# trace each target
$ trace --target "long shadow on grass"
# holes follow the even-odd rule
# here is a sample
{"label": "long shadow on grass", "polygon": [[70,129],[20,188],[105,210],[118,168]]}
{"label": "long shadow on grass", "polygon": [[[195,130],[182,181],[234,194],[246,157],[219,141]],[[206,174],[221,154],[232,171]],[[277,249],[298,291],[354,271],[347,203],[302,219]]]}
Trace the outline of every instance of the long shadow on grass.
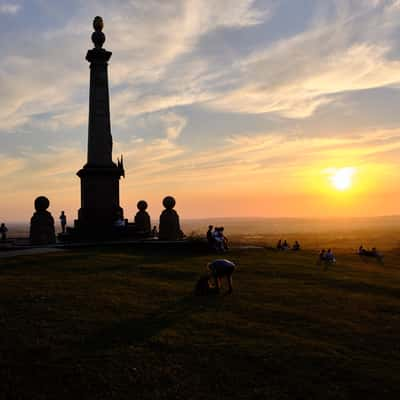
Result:
{"label": "long shadow on grass", "polygon": [[142,318],[118,321],[107,327],[105,327],[90,337],[86,337],[83,343],[83,347],[84,351],[94,352],[121,346],[134,345],[142,344],[150,341],[164,330],[186,320],[192,315],[197,312],[209,308],[216,309],[221,302],[222,297],[218,296],[199,297],[191,296],[185,296],[176,302],[165,305],[157,311],[149,314]]}

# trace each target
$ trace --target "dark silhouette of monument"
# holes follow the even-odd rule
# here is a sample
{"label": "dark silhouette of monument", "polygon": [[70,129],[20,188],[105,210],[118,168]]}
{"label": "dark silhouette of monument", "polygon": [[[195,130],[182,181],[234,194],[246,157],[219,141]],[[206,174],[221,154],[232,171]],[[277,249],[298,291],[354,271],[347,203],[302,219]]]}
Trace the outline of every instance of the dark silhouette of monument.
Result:
{"label": "dark silhouette of monument", "polygon": [[148,207],[147,201],[141,200],[137,203],[137,207],[139,211],[137,212],[134,219],[136,232],[137,231],[139,234],[143,234],[149,236],[151,232],[151,221],[150,216],[146,210]]}
{"label": "dark silhouette of monument", "polygon": [[159,240],[178,240],[183,238],[183,232],[181,231],[179,217],[178,213],[173,209],[176,203],[175,199],[171,196],[166,196],[163,201],[163,206],[166,208],[162,212],[160,216],[159,227]]}
{"label": "dark silhouette of monument", "polygon": [[103,32],[103,21],[101,17],[96,17],[93,22],[94,31],[91,38],[95,47],[87,52],[86,59],[90,64],[90,87],[89,110],[88,145],[87,162],[77,174],[81,180],[81,207],[78,213],[78,219],[75,223],[75,231],[78,236],[91,237],[107,236],[111,234],[114,222],[119,218],[123,218],[123,210],[120,206],[119,191],[119,178],[124,175],[123,160],[119,161],[117,166],[112,160],[112,142],[110,118],[107,66],[112,53],[102,48],[105,41],[105,36]]}
{"label": "dark silhouette of monument", "polygon": [[30,239],[31,243],[36,245],[47,244],[52,244],[56,242],[56,237],[55,233],[54,220],[50,212],[47,211],[50,204],[49,200],[45,196],[40,196],[35,199],[34,206],[36,211],[33,215],[31,219],[30,228]]}

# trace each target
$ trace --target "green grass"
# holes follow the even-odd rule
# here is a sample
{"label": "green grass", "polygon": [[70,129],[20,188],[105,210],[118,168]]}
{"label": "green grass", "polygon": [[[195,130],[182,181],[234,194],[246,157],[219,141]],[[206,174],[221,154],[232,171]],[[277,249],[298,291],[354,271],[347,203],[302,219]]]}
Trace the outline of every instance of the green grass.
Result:
{"label": "green grass", "polygon": [[307,250],[300,253],[278,253],[272,250],[236,250],[226,255],[240,266],[234,275],[234,294],[229,296],[194,297],[192,292],[195,282],[213,255],[142,252],[125,248],[94,249],[0,260],[0,399],[136,399],[393,399],[400,395],[400,282],[399,251],[385,252],[385,265],[362,261],[348,251],[337,254],[339,263],[327,269],[316,265],[316,254]]}

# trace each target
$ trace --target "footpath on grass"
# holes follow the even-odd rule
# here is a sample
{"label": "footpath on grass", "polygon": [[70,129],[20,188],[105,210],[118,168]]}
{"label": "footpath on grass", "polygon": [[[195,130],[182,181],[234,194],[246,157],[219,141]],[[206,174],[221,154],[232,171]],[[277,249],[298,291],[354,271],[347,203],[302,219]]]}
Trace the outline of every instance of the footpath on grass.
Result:
{"label": "footpath on grass", "polygon": [[3,258],[7,258],[25,255],[34,255],[51,253],[64,251],[65,250],[61,248],[51,247],[37,247],[35,248],[26,248],[15,250],[1,251],[0,254],[0,259]]}
{"label": "footpath on grass", "polygon": [[[8,258],[26,255],[35,255],[42,254],[65,251],[71,249],[75,249],[93,247],[103,246],[107,247],[126,246],[162,249],[170,249],[203,250],[208,248],[207,242],[203,242],[186,240],[176,241],[144,240],[128,240],[92,242],[60,243],[42,246],[32,246],[27,239],[19,239],[19,240],[2,245],[0,245],[0,258]],[[232,249],[240,249],[244,250],[249,249],[262,249],[262,246],[248,245],[238,245],[229,247]]]}

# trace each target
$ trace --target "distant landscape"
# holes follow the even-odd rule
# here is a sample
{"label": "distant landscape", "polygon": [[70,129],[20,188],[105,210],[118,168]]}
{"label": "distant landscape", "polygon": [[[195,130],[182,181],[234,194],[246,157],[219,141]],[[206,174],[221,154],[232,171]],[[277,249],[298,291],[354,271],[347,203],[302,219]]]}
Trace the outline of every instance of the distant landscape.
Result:
{"label": "distant landscape", "polygon": [[[226,235],[231,241],[236,243],[257,244],[265,246],[274,246],[279,239],[287,239],[290,243],[298,239],[304,248],[317,249],[324,246],[342,249],[356,249],[361,243],[365,246],[389,250],[400,246],[400,216],[384,216],[386,217],[362,218],[344,218],[310,219],[296,218],[225,218],[191,219],[182,220],[181,225],[186,235],[204,235],[209,224],[216,226],[224,226]],[[9,231],[9,237],[27,237],[29,233],[29,224],[20,222],[8,223]],[[157,225],[157,220],[152,222]]]}

